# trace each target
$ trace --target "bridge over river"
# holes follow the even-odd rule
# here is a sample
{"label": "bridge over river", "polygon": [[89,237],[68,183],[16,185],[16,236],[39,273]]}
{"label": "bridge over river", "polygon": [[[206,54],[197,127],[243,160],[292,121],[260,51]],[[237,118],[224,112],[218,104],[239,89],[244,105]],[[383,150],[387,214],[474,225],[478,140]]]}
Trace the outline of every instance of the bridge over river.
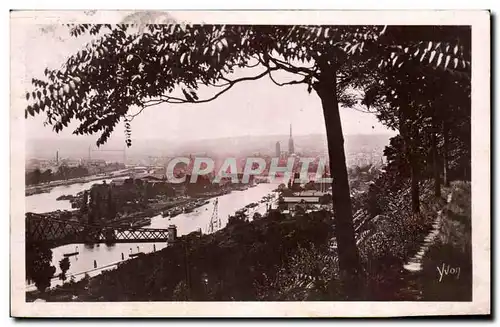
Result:
{"label": "bridge over river", "polygon": [[[172,219],[164,218],[160,215],[151,217],[151,225],[144,228],[115,227],[109,226],[115,238],[112,244],[106,243],[106,228],[99,226],[90,238],[81,232],[86,228],[92,230],[91,226],[65,221],[52,222],[46,221],[32,221],[31,226],[27,228],[27,237],[32,237],[31,241],[44,241],[50,244],[53,253],[52,264],[56,269],[56,274],[60,273],[59,262],[67,253],[79,252],[78,256],[70,256],[70,267],[67,274],[78,279],[88,272],[91,276],[100,273],[100,271],[93,271],[95,260],[99,269],[112,265],[132,257],[136,253],[148,253],[161,250],[167,246],[168,237],[166,232],[171,224],[176,224],[178,237],[202,229],[203,233],[207,233],[210,220],[212,215],[215,199],[211,199],[210,203],[196,209],[192,212],[181,214]],[[61,210],[72,210],[70,202],[66,200],[56,201],[62,195],[75,195],[79,192],[90,188],[92,184],[102,183],[102,179],[92,182],[54,187],[50,192],[37,194],[26,197],[26,211],[41,214],[52,211]],[[228,217],[246,205],[255,202],[259,202],[265,195],[272,194],[277,185],[264,183],[243,191],[234,191],[228,194],[218,197],[218,212],[222,226],[226,225]],[[262,204],[250,211],[251,216],[255,212],[265,213],[267,203]],[[40,233],[50,232],[52,237],[43,237]],[[61,282],[56,279],[51,283],[53,287]],[[65,225],[69,231],[60,227]],[[92,241],[87,243],[86,239]]]}
{"label": "bridge over river", "polygon": [[99,225],[90,225],[72,221],[50,218],[43,215],[28,213],[26,219],[26,240],[27,244],[43,244],[52,248],[68,244],[85,243],[95,244],[100,243],[112,244],[117,243],[139,243],[162,242],[174,242],[176,235],[176,229],[175,225],[171,225],[166,229],[140,228],[122,227]]}

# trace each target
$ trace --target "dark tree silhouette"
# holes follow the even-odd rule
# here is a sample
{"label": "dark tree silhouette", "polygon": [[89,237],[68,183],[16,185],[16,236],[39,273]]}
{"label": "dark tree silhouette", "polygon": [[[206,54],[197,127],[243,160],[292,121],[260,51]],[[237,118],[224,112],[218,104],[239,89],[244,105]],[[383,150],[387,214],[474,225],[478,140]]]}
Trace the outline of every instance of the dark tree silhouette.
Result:
{"label": "dark tree silhouette", "polygon": [[59,266],[61,270],[60,279],[64,281],[66,280],[66,272],[69,270],[70,266],[70,262],[68,257],[65,257],[59,261]]}
{"label": "dark tree silhouette", "polygon": [[27,278],[35,283],[38,290],[43,293],[50,285],[51,280],[54,275],[56,268],[51,265],[52,259],[52,253],[51,249],[41,244],[27,243],[26,252],[26,268]]}
{"label": "dark tree silhouette", "polygon": [[111,187],[110,187],[108,191],[107,202],[107,218],[108,220],[112,220],[116,217],[117,211],[116,207],[116,203],[113,197],[113,193]]}
{"label": "dark tree silhouette", "polygon": [[[399,61],[397,52],[392,52],[390,58],[396,63],[383,70],[379,70],[373,74],[375,78],[364,83],[366,88],[364,103],[372,107],[381,121],[394,130],[398,130],[403,141],[403,150],[410,169],[412,201],[412,210],[416,213],[420,212],[419,194],[419,182],[423,173],[423,159],[430,153],[432,165],[432,174],[435,181],[435,195],[439,197],[441,180],[439,159],[438,138],[441,130],[440,126],[456,123],[461,125],[460,120],[470,115],[470,68],[471,48],[470,27],[454,27],[453,28],[433,27],[434,37],[423,37],[418,43],[428,46],[412,50],[411,44],[415,43],[425,29],[412,30],[416,34],[411,34],[409,28],[391,29],[388,33],[401,41],[401,48],[404,53],[413,53],[419,60]],[[455,44],[438,40],[455,40]],[[444,65],[446,70],[434,69]],[[458,111],[465,112],[465,115],[457,115]],[[381,65],[387,65],[387,61],[381,61]],[[444,46],[444,52],[437,49]],[[421,65],[428,62],[432,65]],[[453,56],[460,53],[459,57]],[[446,153],[442,156],[447,157]]]}
{"label": "dark tree silhouette", "polygon": [[88,214],[89,210],[89,191],[87,190],[85,190],[83,194],[82,204],[80,208],[80,212],[83,214]]}

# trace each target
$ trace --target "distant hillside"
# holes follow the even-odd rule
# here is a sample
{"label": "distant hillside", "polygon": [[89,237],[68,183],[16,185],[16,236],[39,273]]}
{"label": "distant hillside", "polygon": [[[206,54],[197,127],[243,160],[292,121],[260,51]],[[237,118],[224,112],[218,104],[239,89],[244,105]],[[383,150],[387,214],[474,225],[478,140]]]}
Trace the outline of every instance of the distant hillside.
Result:
{"label": "distant hillside", "polygon": [[[207,154],[220,156],[229,155],[247,155],[257,153],[274,155],[276,142],[280,141],[282,151],[288,151],[288,135],[264,135],[258,136],[212,139],[205,139],[197,141],[181,142],[172,143],[167,140],[158,139],[134,140],[131,148],[126,149],[127,158],[145,159],[149,156],[171,156],[183,154]],[[57,150],[61,158],[88,158],[90,142],[84,141],[61,139],[49,140],[38,139],[27,142],[26,149],[28,158],[54,158]],[[389,142],[390,135],[360,135],[345,135],[345,146],[347,154],[365,152],[382,151]],[[326,136],[321,134],[294,135],[295,150],[300,153],[313,151],[327,153]],[[92,144],[91,157],[108,160],[121,160],[123,153],[117,152],[95,151],[96,147]],[[107,144],[100,150],[109,150],[124,149],[123,145]]]}

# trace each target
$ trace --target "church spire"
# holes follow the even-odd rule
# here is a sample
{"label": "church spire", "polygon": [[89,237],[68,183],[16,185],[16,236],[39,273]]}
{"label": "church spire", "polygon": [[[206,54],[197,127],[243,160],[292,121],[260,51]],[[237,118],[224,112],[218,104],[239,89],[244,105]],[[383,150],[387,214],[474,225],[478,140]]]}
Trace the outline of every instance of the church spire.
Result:
{"label": "church spire", "polygon": [[290,134],[288,146],[289,148],[289,154],[291,154],[295,153],[294,150],[294,144],[292,134],[292,125],[290,122]]}

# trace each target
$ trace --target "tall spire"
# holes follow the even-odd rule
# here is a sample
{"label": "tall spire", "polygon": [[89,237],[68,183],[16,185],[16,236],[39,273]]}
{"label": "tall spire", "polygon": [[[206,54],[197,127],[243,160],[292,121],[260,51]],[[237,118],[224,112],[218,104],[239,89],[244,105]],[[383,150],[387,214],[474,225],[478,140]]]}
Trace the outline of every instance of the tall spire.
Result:
{"label": "tall spire", "polygon": [[292,125],[290,122],[290,135],[288,145],[289,149],[287,150],[289,150],[289,154],[291,154],[295,153],[294,150],[294,144],[292,134]]}

